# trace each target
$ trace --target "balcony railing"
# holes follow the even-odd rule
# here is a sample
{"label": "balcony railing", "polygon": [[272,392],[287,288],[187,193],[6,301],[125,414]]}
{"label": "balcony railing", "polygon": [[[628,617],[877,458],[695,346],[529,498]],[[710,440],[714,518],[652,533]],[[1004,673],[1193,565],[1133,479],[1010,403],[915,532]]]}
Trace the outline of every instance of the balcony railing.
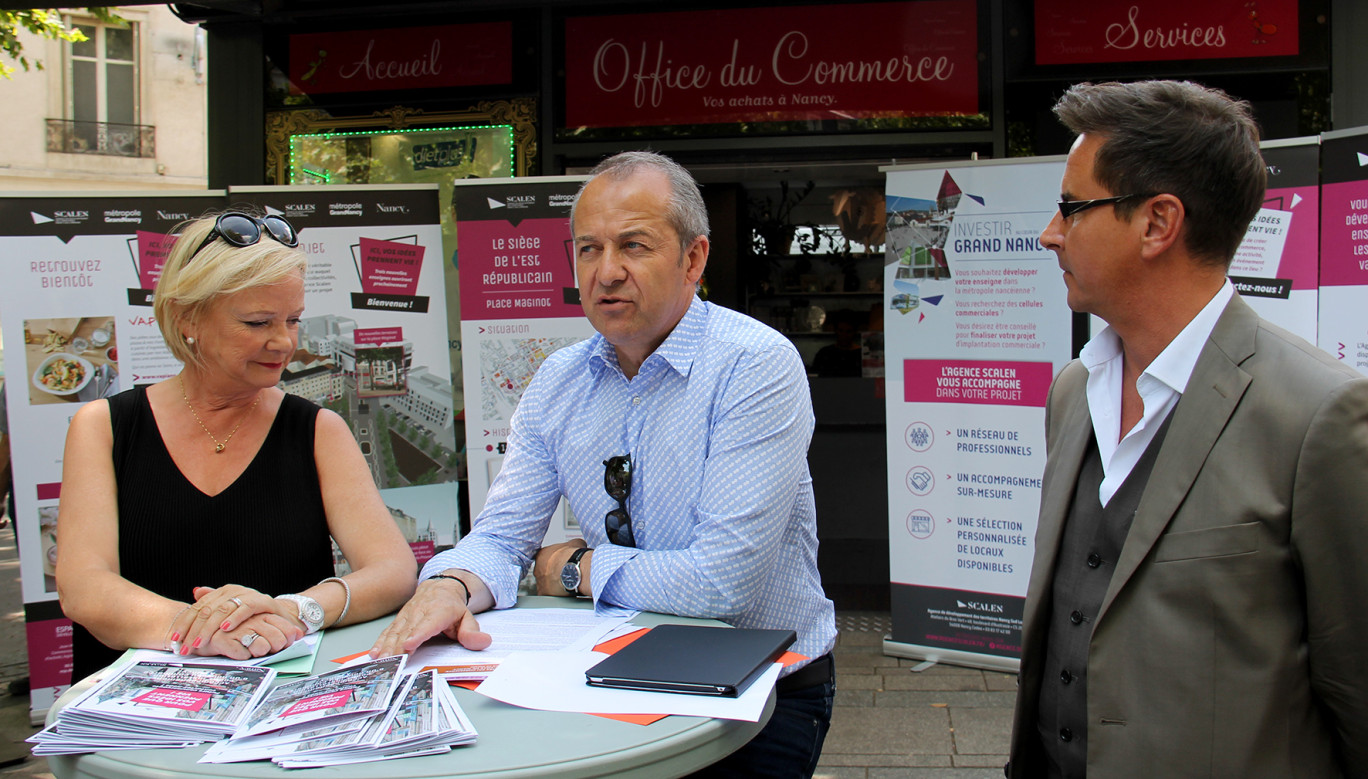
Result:
{"label": "balcony railing", "polygon": [[155,158],[155,128],[151,126],[58,119],[47,120],[47,150],[54,152],[92,154],[141,158]]}

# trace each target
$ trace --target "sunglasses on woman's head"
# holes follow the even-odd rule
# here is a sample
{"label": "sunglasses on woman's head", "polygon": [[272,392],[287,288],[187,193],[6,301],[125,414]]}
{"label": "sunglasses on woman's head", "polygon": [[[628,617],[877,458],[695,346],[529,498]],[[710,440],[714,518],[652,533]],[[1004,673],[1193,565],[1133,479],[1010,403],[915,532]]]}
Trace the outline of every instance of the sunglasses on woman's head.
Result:
{"label": "sunglasses on woman's head", "polygon": [[186,261],[187,266],[201,250],[215,239],[220,238],[233,246],[242,247],[252,246],[260,241],[264,234],[287,247],[294,248],[299,245],[298,234],[294,227],[283,217],[276,215],[269,215],[263,218],[259,218],[240,212],[227,212],[217,217],[214,227]]}

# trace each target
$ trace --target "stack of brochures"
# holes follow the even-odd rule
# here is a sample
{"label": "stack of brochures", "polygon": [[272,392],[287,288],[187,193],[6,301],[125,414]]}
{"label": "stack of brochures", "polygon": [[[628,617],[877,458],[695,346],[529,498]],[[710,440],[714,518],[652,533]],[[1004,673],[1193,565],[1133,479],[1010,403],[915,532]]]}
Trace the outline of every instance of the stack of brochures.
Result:
{"label": "stack of brochures", "polygon": [[102,750],[183,747],[221,738],[242,728],[265,696],[277,672],[268,668],[175,662],[146,661],[124,666],[61,710],[54,725],[31,737],[35,755],[71,754]]}
{"label": "stack of brochures", "polygon": [[326,718],[293,724],[262,734],[259,726],[212,745],[199,762],[222,763],[269,759],[284,767],[293,768],[346,764],[449,752],[452,747],[473,743],[478,735],[446,684],[436,672],[426,671],[402,677],[385,709],[361,719]]}
{"label": "stack of brochures", "polygon": [[405,657],[396,655],[269,687],[276,674],[269,668],[141,661],[122,668],[60,711],[53,726],[30,738],[36,755],[69,754],[125,748],[177,748],[220,739],[208,749],[199,762],[222,763],[270,759],[285,767],[311,767],[441,753],[475,741],[477,733],[441,677],[433,671],[404,674]]}

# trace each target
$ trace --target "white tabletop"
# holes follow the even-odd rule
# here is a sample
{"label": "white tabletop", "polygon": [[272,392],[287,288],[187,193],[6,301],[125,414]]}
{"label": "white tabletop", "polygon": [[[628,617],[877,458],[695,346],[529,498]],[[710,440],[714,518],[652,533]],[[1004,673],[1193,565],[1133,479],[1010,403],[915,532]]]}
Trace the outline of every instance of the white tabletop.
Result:
{"label": "white tabletop", "polygon": [[[315,777],[319,779],[422,779],[426,777],[498,777],[504,779],[551,777],[562,779],[608,776],[658,779],[685,775],[713,763],[746,743],[765,725],[774,707],[773,692],[759,723],[674,716],[643,726],[591,715],[520,709],[460,688],[452,689],[479,734],[476,744],[441,755],[311,769],[286,770],[268,762],[197,764],[206,746],[183,749],[110,751],[76,756],[49,756],[49,765],[57,779],[166,779],[170,777]],[[332,659],[367,649],[391,618],[325,632],[314,673],[337,668]],[[588,600],[547,597],[523,597],[517,608],[590,607]],[[632,621],[645,627],[666,622],[712,624],[718,622],[644,613]],[[48,719],[92,684],[88,679],[70,688],[49,711]]]}

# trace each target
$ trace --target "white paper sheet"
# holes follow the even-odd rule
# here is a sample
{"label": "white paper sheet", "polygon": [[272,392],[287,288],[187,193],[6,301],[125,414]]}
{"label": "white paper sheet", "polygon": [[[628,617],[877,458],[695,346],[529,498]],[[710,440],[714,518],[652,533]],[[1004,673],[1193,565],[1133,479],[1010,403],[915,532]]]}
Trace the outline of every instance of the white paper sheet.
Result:
{"label": "white paper sheet", "polygon": [[525,708],[554,711],[630,714],[669,714],[707,717],[757,722],[762,714],[768,697],[778,678],[781,665],[776,662],[737,698],[683,694],[617,690],[591,686],[586,683],[585,671],[608,655],[591,652],[511,653],[475,691],[488,697]]}

